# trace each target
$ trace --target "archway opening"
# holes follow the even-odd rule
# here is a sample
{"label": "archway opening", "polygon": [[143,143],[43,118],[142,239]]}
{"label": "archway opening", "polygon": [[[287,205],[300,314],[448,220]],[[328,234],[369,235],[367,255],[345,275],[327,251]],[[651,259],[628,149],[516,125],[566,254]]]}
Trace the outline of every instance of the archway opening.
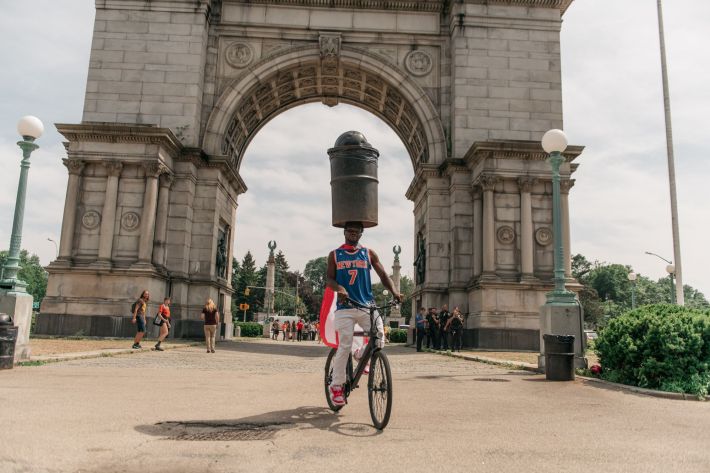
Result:
{"label": "archway opening", "polygon": [[[400,262],[402,276],[413,277],[412,265],[414,253],[412,203],[406,199],[405,193],[414,175],[409,152],[393,129],[375,115],[354,106],[343,104],[331,108],[319,103],[311,103],[291,109],[279,114],[260,130],[249,144],[241,160],[240,173],[249,190],[239,197],[234,233],[234,255],[241,269],[246,253],[250,253],[258,270],[265,265],[269,254],[267,242],[276,241],[276,253],[282,251],[291,271],[303,272],[309,261],[326,255],[343,242],[342,230],[331,226],[330,164],[327,152],[341,133],[351,130],[361,131],[372,145],[380,151],[378,166],[379,190],[379,225],[364,232],[362,244],[376,251],[387,271],[391,274],[394,256],[393,246],[401,246]],[[244,294],[236,293],[233,302],[238,307]],[[373,271],[373,283],[379,281]],[[240,321],[244,314],[238,311]]]}

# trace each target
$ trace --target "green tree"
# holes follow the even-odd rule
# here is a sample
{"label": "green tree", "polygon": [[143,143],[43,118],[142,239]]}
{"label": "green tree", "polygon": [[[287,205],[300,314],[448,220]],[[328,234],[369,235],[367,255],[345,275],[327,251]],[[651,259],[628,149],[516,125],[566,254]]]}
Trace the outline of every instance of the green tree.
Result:
{"label": "green tree", "polygon": [[[35,302],[39,303],[44,297],[46,293],[48,274],[41,265],[38,256],[34,254],[30,255],[27,250],[21,250],[20,255],[20,268],[17,278],[27,283],[27,291],[33,298]],[[8,257],[8,251],[0,251],[0,267],[3,267]]]}
{"label": "green tree", "polygon": [[304,270],[305,285],[307,289],[304,293],[304,302],[312,319],[317,318],[319,314],[326,283],[327,257],[323,256],[308,261]]}
{"label": "green tree", "polygon": [[246,303],[251,307],[246,312],[246,316],[247,320],[254,320],[254,316],[260,309],[263,303],[263,290],[250,289],[249,295],[245,295],[246,286],[259,286],[258,281],[259,277],[254,259],[250,251],[247,251],[241,263],[237,264],[235,260],[233,263],[233,271],[232,286],[235,291],[232,300],[232,312],[235,318],[241,320],[244,314],[243,311],[239,311],[239,304]]}

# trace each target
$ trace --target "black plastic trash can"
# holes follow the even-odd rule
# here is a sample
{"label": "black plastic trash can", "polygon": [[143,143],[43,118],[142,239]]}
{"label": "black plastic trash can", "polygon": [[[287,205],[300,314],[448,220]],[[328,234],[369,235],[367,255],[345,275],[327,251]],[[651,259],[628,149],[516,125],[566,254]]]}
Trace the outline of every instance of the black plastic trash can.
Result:
{"label": "black plastic trash can", "polygon": [[574,364],[574,345],[575,337],[572,335],[559,335],[543,334],[545,353],[545,369],[546,379],[553,381],[571,381],[575,379]]}
{"label": "black plastic trash can", "polygon": [[14,365],[14,357],[18,331],[18,327],[13,326],[12,318],[6,314],[0,314],[0,369],[12,369]]}

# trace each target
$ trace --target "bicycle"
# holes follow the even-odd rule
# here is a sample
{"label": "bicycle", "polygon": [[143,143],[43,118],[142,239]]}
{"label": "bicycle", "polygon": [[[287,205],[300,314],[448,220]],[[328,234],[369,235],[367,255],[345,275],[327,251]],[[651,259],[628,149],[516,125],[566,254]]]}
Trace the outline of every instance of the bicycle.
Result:
{"label": "bicycle", "polygon": [[[377,317],[382,318],[378,311],[394,306],[399,305],[393,301],[382,306],[366,306],[358,303],[349,298],[345,298],[356,308],[365,311],[369,311],[370,319],[370,329],[368,334],[361,332],[355,332],[353,336],[370,336],[354,372],[353,371],[353,357],[350,353],[346,368],[346,381],[343,386],[346,403],[351,392],[356,388],[367,364],[370,363],[368,379],[368,398],[371,418],[375,427],[379,430],[384,429],[389,422],[392,406],[392,379],[390,366],[387,356],[377,345],[377,332],[376,321]],[[333,404],[328,390],[332,380],[332,365],[337,349],[332,348],[328,355],[325,367],[325,374],[324,381],[326,398],[330,409],[335,412],[339,411],[343,406]]]}

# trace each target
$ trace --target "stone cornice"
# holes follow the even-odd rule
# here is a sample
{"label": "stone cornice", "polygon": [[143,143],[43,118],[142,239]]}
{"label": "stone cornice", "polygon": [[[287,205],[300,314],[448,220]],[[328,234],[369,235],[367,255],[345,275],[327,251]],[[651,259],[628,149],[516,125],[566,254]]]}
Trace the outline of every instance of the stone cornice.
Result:
{"label": "stone cornice", "polygon": [[95,122],[84,122],[80,124],[55,124],[58,131],[69,141],[82,142],[131,143],[155,144],[166,148],[172,156],[177,156],[184,147],[170,129],[149,125]]}
{"label": "stone cornice", "polygon": [[237,192],[237,194],[241,194],[247,192],[247,187],[244,181],[231,164],[231,159],[227,156],[208,156],[206,166],[209,167],[215,167],[220,169],[225,177]]}
{"label": "stone cornice", "polygon": [[438,168],[440,175],[445,176],[443,175],[450,176],[458,172],[464,172],[468,173],[470,170],[463,159],[450,158],[440,164]]}
{"label": "stone cornice", "polygon": [[[545,161],[549,155],[543,150],[540,141],[514,141],[499,141],[475,142],[466,154],[463,159],[469,167],[473,167],[477,163],[486,159],[506,159],[530,161]],[[565,158],[566,162],[571,162],[579,156],[585,148],[582,146],[568,146],[563,155]]]}
{"label": "stone cornice", "polygon": [[418,166],[414,177],[405,194],[406,198],[412,201],[415,201],[420,190],[428,178],[436,177],[440,177],[441,175],[438,165],[432,164],[425,164],[423,163]]}
{"label": "stone cornice", "polygon": [[258,5],[273,5],[284,6],[326,8],[381,10],[409,11],[422,12],[443,12],[450,0],[224,0],[225,3],[230,3]]}
{"label": "stone cornice", "polygon": [[574,0],[464,0],[465,3],[472,4],[495,5],[503,5],[518,6],[538,8],[555,8],[560,10],[561,14],[564,14]]}
{"label": "stone cornice", "polygon": [[180,0],[155,0],[147,2],[144,0],[96,0],[95,5],[97,9],[120,10],[146,10],[147,6],[149,11],[166,11],[171,12],[194,13],[199,12],[206,15],[211,11],[214,0],[194,0],[187,2]]}

